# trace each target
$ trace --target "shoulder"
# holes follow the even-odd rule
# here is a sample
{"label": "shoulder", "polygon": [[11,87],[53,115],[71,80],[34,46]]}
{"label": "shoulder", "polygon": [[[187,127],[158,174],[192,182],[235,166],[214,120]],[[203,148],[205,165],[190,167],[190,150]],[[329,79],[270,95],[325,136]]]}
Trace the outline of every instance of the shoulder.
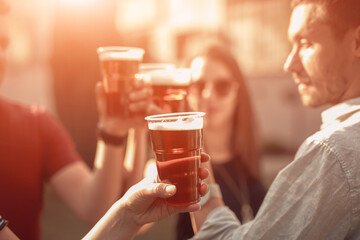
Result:
{"label": "shoulder", "polygon": [[0,112],[1,110],[3,116],[7,116],[15,118],[20,118],[18,117],[25,118],[33,118],[41,115],[46,114],[46,112],[45,108],[36,105],[30,104],[21,103],[13,100],[8,99],[0,98]]}
{"label": "shoulder", "polygon": [[41,132],[46,129],[56,127],[60,124],[56,118],[43,107],[31,104],[27,104],[8,99],[0,98],[0,115],[1,117],[0,122],[2,129],[12,129],[12,132],[27,133],[32,133]]}
{"label": "shoulder", "polygon": [[310,137],[305,141],[301,147],[304,151],[306,149],[309,151],[318,149],[323,149],[336,155],[339,160],[345,160],[344,158],[350,160],[354,158],[359,155],[360,151],[360,115],[358,121],[346,122],[340,123],[330,127],[324,129],[319,131]]}
{"label": "shoulder", "polygon": [[344,176],[351,186],[356,181],[357,177],[360,173],[360,163],[359,159],[360,153],[360,119],[351,123],[340,123],[317,132],[304,141],[297,153],[293,163],[296,165],[303,165],[304,167],[311,166],[319,173],[324,172],[324,173],[328,172],[336,173]]}

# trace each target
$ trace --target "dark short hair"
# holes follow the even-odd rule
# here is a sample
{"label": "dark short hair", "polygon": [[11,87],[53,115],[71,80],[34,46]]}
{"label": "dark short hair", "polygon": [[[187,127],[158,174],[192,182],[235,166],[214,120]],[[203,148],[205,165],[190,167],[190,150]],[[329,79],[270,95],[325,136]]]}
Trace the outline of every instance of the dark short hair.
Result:
{"label": "dark short hair", "polygon": [[342,37],[346,31],[353,27],[357,27],[360,23],[360,0],[292,0],[292,9],[301,4],[311,3],[318,4],[323,7],[325,16],[325,20],[333,27],[334,32],[337,37]]}

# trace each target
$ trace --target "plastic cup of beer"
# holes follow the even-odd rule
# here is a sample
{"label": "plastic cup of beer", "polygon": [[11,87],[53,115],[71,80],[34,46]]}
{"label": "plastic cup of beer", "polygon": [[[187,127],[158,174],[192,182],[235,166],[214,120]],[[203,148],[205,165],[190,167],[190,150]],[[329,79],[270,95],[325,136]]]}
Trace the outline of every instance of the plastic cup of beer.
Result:
{"label": "plastic cup of beer", "polygon": [[186,68],[176,68],[169,64],[155,65],[141,64],[141,72],[147,71],[148,76],[149,80],[148,81],[153,90],[153,102],[160,107],[164,109],[170,108],[168,110],[172,112],[181,112],[186,111],[186,98],[190,81],[191,81],[191,70]]}
{"label": "plastic cup of beer", "polygon": [[139,81],[139,66],[142,60],[145,51],[140,48],[116,46],[105,46],[97,48],[97,52],[99,57],[100,64],[106,99],[107,115],[115,117],[122,117],[126,118],[131,116],[130,112],[128,108],[129,102],[128,94],[135,88],[137,79]]}
{"label": "plastic cup of beer", "polygon": [[200,180],[198,174],[198,170],[201,163],[200,159],[201,155],[201,151],[203,144],[203,118],[206,113],[200,112],[182,112],[149,116],[145,118],[147,120],[152,146],[155,156],[158,174],[161,181],[176,185],[177,190],[174,196],[166,199],[167,205],[178,206],[185,206],[196,203],[201,199],[198,191],[200,184]]}

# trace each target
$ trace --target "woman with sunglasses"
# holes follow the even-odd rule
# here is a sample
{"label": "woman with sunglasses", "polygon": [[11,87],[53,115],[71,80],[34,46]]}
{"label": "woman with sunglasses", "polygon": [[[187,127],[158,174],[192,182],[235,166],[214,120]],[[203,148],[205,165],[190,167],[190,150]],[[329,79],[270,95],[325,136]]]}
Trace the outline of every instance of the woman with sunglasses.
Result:
{"label": "woman with sunglasses", "polygon": [[[224,202],[237,216],[242,223],[249,221],[255,216],[261,204],[266,192],[260,181],[259,170],[259,159],[258,144],[255,132],[255,122],[248,93],[242,73],[234,57],[225,47],[216,45],[206,49],[203,54],[192,59],[191,66],[193,77],[192,82],[189,87],[188,102],[191,109],[197,111],[202,111],[206,113],[204,129],[204,149],[212,156],[211,163],[215,178],[220,187]],[[177,224],[177,240],[188,239],[193,235],[189,214],[180,214]]]}

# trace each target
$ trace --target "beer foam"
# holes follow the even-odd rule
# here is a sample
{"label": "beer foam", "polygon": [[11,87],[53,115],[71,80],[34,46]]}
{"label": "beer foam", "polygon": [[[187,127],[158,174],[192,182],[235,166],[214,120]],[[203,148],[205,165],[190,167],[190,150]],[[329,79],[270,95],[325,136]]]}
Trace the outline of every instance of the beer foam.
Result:
{"label": "beer foam", "polygon": [[139,68],[142,73],[149,73],[153,71],[162,70],[175,69],[175,65],[170,63],[142,63]]}
{"label": "beer foam", "polygon": [[169,69],[167,70],[157,70],[150,72],[150,81],[152,85],[162,85],[181,86],[188,86],[191,80],[191,73],[189,69]]}
{"label": "beer foam", "polygon": [[157,121],[152,121],[147,118],[145,119],[148,120],[148,128],[151,130],[187,130],[202,129],[203,127],[203,118],[201,117],[197,117],[193,118],[192,116],[187,117],[185,116],[181,118],[183,119],[179,119],[175,121],[171,121],[164,119],[161,120],[161,118],[155,120]]}
{"label": "beer foam", "polygon": [[102,61],[109,60],[142,60],[143,55],[145,51],[144,50],[140,48],[120,47],[99,47],[97,51],[99,55],[99,59]]}

